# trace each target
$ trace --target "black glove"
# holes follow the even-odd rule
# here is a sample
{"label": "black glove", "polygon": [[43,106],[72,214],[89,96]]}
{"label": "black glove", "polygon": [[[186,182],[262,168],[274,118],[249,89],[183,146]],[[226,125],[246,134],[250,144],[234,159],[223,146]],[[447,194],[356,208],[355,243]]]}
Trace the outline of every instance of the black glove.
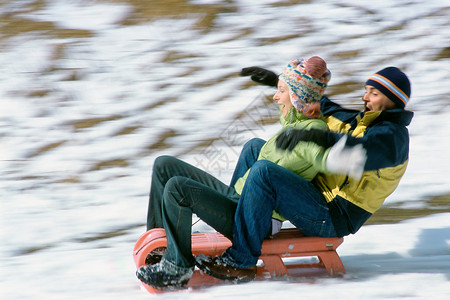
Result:
{"label": "black glove", "polygon": [[292,151],[300,141],[306,141],[313,142],[322,147],[327,148],[332,147],[336,142],[336,137],[331,132],[317,129],[312,129],[308,130],[288,128],[288,129],[279,134],[276,140],[276,147],[281,149],[286,150]]}
{"label": "black glove", "polygon": [[247,76],[251,75],[251,79],[256,82],[259,83],[270,86],[277,87],[278,83],[278,75],[273,72],[259,67],[253,66],[254,67],[243,68],[240,73],[241,76]]}

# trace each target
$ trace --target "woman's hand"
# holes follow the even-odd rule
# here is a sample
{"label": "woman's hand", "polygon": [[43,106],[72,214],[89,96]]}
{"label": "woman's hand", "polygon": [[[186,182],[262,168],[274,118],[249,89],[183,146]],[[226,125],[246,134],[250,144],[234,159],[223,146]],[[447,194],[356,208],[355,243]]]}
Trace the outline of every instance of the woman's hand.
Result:
{"label": "woman's hand", "polygon": [[270,86],[277,87],[278,83],[278,75],[273,72],[259,67],[254,66],[246,68],[243,68],[240,73],[241,76],[251,76],[251,79],[256,82],[259,83]]}

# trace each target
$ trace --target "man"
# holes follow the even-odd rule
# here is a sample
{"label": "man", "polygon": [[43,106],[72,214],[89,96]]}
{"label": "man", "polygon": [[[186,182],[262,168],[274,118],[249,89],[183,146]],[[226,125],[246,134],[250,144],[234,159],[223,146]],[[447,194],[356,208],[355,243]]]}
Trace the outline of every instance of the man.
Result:
{"label": "man", "polygon": [[[260,254],[261,246],[270,224],[271,211],[274,210],[290,221],[301,231],[308,235],[308,227],[303,228],[296,225],[299,219],[305,219],[307,210],[326,205],[329,214],[323,217],[324,224],[331,218],[332,227],[319,236],[343,236],[356,233],[366,220],[379,209],[386,198],[395,190],[406,169],[409,152],[409,135],[407,127],[414,114],[404,109],[410,98],[410,83],[408,77],[396,67],[388,67],[370,76],[366,82],[365,93],[362,99],[365,105],[363,112],[343,108],[325,97],[321,99],[321,110],[331,132],[315,130],[288,130],[278,136],[277,146],[282,149],[293,149],[298,143],[313,142],[324,147],[325,168],[314,180],[312,185],[297,179],[293,185],[293,177],[278,178],[270,168],[251,168],[259,171],[250,174],[238,204],[233,231],[233,245],[220,256],[213,258],[198,258],[197,265],[206,273],[219,278],[239,281],[254,279],[256,272],[256,263]],[[277,74],[257,67],[243,69],[242,75],[251,75],[252,80],[263,84],[272,85],[277,82]],[[304,211],[296,214],[291,214],[289,202],[303,203]],[[361,145],[364,150],[367,159],[362,158]],[[309,224],[316,227],[321,224]]]}

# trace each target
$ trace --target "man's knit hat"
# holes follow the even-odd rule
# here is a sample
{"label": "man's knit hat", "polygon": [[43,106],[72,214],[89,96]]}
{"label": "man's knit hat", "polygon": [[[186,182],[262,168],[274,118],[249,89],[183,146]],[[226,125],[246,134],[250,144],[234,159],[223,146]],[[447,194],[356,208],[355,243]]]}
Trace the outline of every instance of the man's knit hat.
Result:
{"label": "man's knit hat", "polygon": [[402,71],[395,67],[388,67],[381,70],[374,74],[366,81],[366,85],[372,86],[379,90],[391,100],[395,103],[397,108],[404,108],[408,102],[410,97],[410,82],[407,76]]}
{"label": "man's knit hat", "polygon": [[[321,58],[317,56],[313,56],[307,60],[301,59],[295,59],[291,61],[280,76],[279,79],[286,83],[289,87],[290,98],[293,105],[297,110],[302,112],[306,116],[310,118],[316,118],[320,117],[320,110],[317,109],[318,104],[314,105],[313,104],[319,101],[322,97],[329,81],[331,77],[331,72],[327,69],[326,62]],[[314,108],[311,113],[312,106]]]}

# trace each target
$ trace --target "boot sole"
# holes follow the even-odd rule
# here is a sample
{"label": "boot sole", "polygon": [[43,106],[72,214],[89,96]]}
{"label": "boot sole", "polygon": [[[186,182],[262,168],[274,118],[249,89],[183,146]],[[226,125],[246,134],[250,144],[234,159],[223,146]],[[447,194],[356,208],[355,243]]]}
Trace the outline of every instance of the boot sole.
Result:
{"label": "boot sole", "polygon": [[256,274],[254,275],[250,278],[249,276],[241,277],[235,277],[227,276],[219,274],[213,272],[206,266],[200,264],[196,262],[196,265],[200,270],[201,271],[213,277],[223,280],[231,281],[235,283],[243,283],[252,281],[256,278]]}

